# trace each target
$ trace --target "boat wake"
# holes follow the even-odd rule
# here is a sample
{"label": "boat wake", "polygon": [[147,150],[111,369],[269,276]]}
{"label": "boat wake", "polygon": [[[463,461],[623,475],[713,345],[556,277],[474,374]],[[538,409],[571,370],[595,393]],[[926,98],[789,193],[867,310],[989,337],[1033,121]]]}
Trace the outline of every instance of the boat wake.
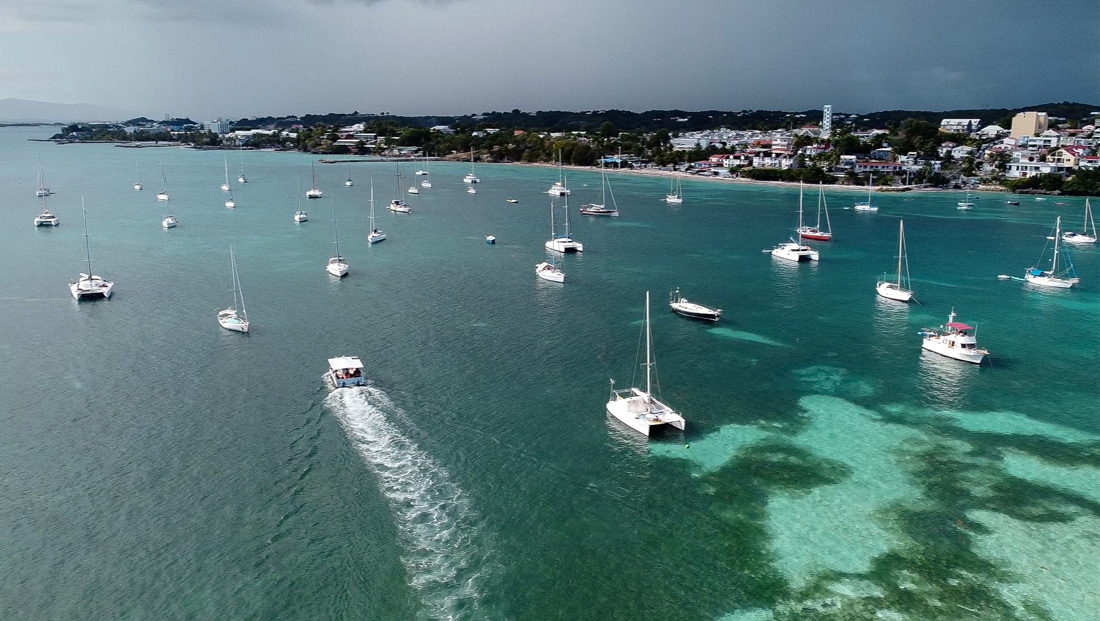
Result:
{"label": "boat wake", "polygon": [[425,609],[423,616],[427,618],[454,619],[479,614],[481,592],[479,584],[484,581],[487,546],[479,529],[480,518],[463,492],[450,480],[446,470],[402,433],[386,416],[402,418],[402,413],[381,390],[369,387],[336,389],[325,400],[326,407],[335,414],[366,463],[378,478],[381,489],[395,514],[395,520],[404,554],[401,560],[406,570],[408,583],[416,590]]}

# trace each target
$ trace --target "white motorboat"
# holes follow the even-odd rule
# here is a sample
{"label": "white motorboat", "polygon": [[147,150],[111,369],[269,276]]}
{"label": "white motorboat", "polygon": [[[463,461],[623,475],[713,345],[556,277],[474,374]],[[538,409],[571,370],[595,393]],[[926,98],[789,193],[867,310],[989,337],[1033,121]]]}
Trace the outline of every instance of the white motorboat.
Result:
{"label": "white motorboat", "polygon": [[714,308],[696,303],[690,302],[682,296],[678,287],[669,295],[669,304],[673,311],[683,316],[691,318],[700,319],[716,322],[720,319],[722,313],[722,309]]}
{"label": "white motorboat", "polygon": [[373,244],[385,240],[386,236],[385,232],[378,228],[375,223],[375,206],[373,184],[373,179],[371,179],[370,190],[369,221],[369,227],[370,231],[367,238],[369,244]]}
{"label": "white motorboat", "polygon": [[798,218],[798,224],[796,228],[797,239],[790,237],[790,241],[781,243],[777,245],[770,251],[773,257],[777,257],[787,260],[798,262],[819,260],[819,253],[808,246],[802,243],[801,230],[803,226],[803,189],[800,183],[800,188]]}
{"label": "white motorboat", "polygon": [[[830,221],[823,189],[823,185],[819,182],[818,205],[817,224],[814,226],[803,225],[799,227],[799,233],[802,238],[823,241],[831,241],[832,235]],[[825,217],[825,228],[822,229],[821,217],[823,212]]]}
{"label": "white motorboat", "polygon": [[243,151],[244,149],[242,144],[239,151],[240,155],[240,160],[241,172],[238,178],[239,183],[247,183],[247,179],[245,175],[243,155]]}
{"label": "white motorboat", "polygon": [[228,174],[228,169],[227,158],[223,154],[224,172],[224,181],[221,186],[221,190],[227,192],[231,191],[231,187]]}
{"label": "white motorboat", "polygon": [[645,369],[645,390],[638,387],[615,390],[613,378],[611,382],[611,392],[606,407],[608,413],[631,428],[647,436],[656,428],[672,427],[683,430],[686,422],[683,416],[652,395],[652,377],[655,364],[652,353],[652,338],[650,320],[649,291],[646,295],[644,329],[646,354]]}
{"label": "white motorboat", "polygon": [[980,364],[989,356],[988,349],[976,347],[976,329],[972,326],[955,321],[956,314],[953,308],[946,324],[937,329],[922,328],[919,333],[923,338],[922,348],[944,356],[971,363]]}
{"label": "white motorboat", "polygon": [[886,280],[885,274],[878,282],[876,288],[878,295],[890,299],[903,302],[908,302],[913,299],[907,261],[907,254],[904,242],[904,228],[903,221],[899,221],[899,239],[897,272],[895,281]]}
{"label": "white motorboat", "polygon": [[231,258],[231,273],[233,296],[233,304],[228,308],[219,311],[217,315],[218,323],[224,328],[228,330],[246,333],[249,331],[249,324],[235,260],[232,244],[230,248]]}
{"label": "white motorboat", "polygon": [[548,189],[547,193],[553,196],[564,196],[569,194],[570,192],[564,182],[562,159],[561,151],[559,148],[559,180],[553,183],[551,187]]}
{"label": "white motorboat", "polygon": [[311,163],[312,184],[311,189],[307,190],[306,195],[307,199],[317,199],[323,197],[323,192],[318,188],[316,183],[315,166]]}
{"label": "white motorboat", "polygon": [[575,240],[571,237],[569,222],[568,195],[566,195],[564,209],[565,213],[564,230],[563,234],[556,234],[555,229],[555,221],[553,200],[551,200],[550,208],[551,220],[551,238],[545,243],[545,247],[549,250],[562,253],[583,252],[583,245]]}
{"label": "white motorboat", "polygon": [[162,191],[157,194],[158,201],[169,201],[169,194],[167,188],[166,177],[164,169],[163,164],[161,165],[162,173]]}
{"label": "white motorboat", "polygon": [[670,180],[670,188],[669,192],[664,199],[666,203],[673,204],[682,204],[683,200],[681,180],[678,178],[674,180]]}
{"label": "white motorboat", "polygon": [[599,203],[593,203],[582,206],[579,210],[580,214],[595,216],[605,216],[616,217],[620,215],[612,190],[611,194],[612,206],[608,208],[606,198],[610,186],[606,176],[606,171],[601,163],[601,199]]}
{"label": "white motorboat", "polygon": [[329,368],[325,376],[328,381],[336,388],[365,385],[365,379],[362,372],[364,366],[358,356],[341,356],[328,360]]}
{"label": "white motorboat", "polygon": [[48,209],[44,209],[44,211],[34,218],[34,224],[36,227],[43,226],[56,226],[60,224],[60,221],[56,214],[51,213]]}
{"label": "white motorboat", "polygon": [[538,263],[535,267],[535,272],[538,277],[542,279],[554,282],[563,283],[565,278],[565,274],[552,260]]}
{"label": "white motorboat", "polygon": [[[1079,282],[1079,278],[1077,277],[1068,251],[1061,250],[1059,244],[1061,240],[1060,215],[1056,220],[1056,224],[1053,235],[1047,237],[1048,243],[1036,264],[1028,269],[1025,273],[1025,278],[1029,283],[1039,286],[1059,288],[1070,288]],[[1050,261],[1050,269],[1045,270],[1038,266],[1045,263],[1044,258],[1048,247],[1050,247],[1049,241],[1053,241],[1053,251]],[[1061,257],[1062,267],[1058,266]]]}
{"label": "white motorboat", "polygon": [[90,254],[90,238],[84,200],[82,196],[82,212],[85,230],[84,235],[88,269],[88,273],[81,273],[76,281],[71,281],[69,286],[72,296],[78,301],[111,297],[114,282],[94,274]]}
{"label": "white motorboat", "polygon": [[878,212],[878,206],[873,201],[873,192],[874,188],[873,183],[873,173],[869,175],[868,190],[868,199],[864,202],[858,202],[854,204],[854,211],[871,212]]}
{"label": "white motorboat", "polygon": [[41,161],[39,157],[38,164],[38,177],[36,193],[36,197],[45,197],[54,193],[46,186],[43,173]]}
{"label": "white motorboat", "polygon": [[333,276],[341,278],[348,274],[348,265],[344,257],[340,254],[335,207],[333,203],[332,209],[333,213],[334,235],[335,255],[330,258],[326,266],[326,271]]}
{"label": "white motorboat", "polygon": [[975,203],[973,202],[971,193],[967,190],[966,195],[964,200],[957,203],[957,210],[964,210],[968,211],[974,209]]}
{"label": "white motorboat", "polygon": [[471,172],[464,176],[463,182],[468,184],[479,183],[480,179],[475,175],[474,160],[474,152],[472,147],[471,150]]}
{"label": "white motorboat", "polygon": [[1062,233],[1062,240],[1071,243],[1078,244],[1095,243],[1097,239],[1096,225],[1093,219],[1090,202],[1088,197],[1086,197],[1085,206],[1085,215],[1083,229],[1083,233],[1076,233],[1072,231],[1066,231]]}

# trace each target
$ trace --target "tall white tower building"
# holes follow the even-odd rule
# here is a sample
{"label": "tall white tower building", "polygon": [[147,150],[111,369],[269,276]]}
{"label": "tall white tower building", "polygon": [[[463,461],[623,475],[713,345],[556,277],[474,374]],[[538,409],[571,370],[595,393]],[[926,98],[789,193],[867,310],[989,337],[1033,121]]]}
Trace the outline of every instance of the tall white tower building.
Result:
{"label": "tall white tower building", "polygon": [[823,117],[821,127],[821,134],[822,138],[827,138],[830,136],[832,123],[832,114],[831,105],[825,105],[823,108]]}

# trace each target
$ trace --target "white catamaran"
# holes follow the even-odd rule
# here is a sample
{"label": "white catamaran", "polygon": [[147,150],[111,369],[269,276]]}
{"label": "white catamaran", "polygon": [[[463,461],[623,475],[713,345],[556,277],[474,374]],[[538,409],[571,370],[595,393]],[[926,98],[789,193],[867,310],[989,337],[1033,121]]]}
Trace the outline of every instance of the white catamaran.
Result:
{"label": "white catamaran", "polygon": [[249,324],[239,277],[237,270],[233,248],[231,244],[230,248],[231,260],[231,271],[233,294],[233,303],[230,307],[218,312],[217,319],[220,326],[228,330],[246,333],[249,331]]}
{"label": "white catamaran", "polygon": [[71,281],[69,286],[71,294],[78,302],[83,300],[101,298],[105,299],[111,296],[114,282],[94,274],[91,261],[88,223],[83,198],[82,196],[82,212],[84,223],[84,243],[86,251],[87,273],[81,273],[76,281]]}

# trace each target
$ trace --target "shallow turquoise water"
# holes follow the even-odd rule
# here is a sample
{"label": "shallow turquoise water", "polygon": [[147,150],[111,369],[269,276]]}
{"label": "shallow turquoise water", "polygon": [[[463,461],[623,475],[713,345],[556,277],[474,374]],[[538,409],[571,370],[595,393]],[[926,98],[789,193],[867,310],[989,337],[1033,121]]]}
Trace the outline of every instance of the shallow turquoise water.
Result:
{"label": "shallow turquoise water", "polygon": [[[1098,595],[1081,588],[1100,567],[1090,528],[1100,511],[1097,453],[1100,339],[1100,264],[1095,247],[1074,251],[1081,288],[1049,293],[995,277],[1033,265],[1057,214],[1074,223],[1084,210],[1077,197],[1004,206],[999,195],[981,195],[972,213],[958,213],[955,194],[880,194],[878,215],[851,211],[860,193],[828,189],[835,239],[814,265],[781,264],[759,251],[783,240],[794,224],[797,189],[690,181],[681,207],[664,205],[665,179],[610,173],[621,218],[587,219],[574,211],[599,195],[597,172],[570,175],[571,224],[586,253],[564,258],[565,285],[537,281],[532,271],[549,231],[550,169],[480,165],[478,195],[463,192],[468,164],[432,164],[433,187],[409,199],[415,213],[400,216],[383,209],[394,193],[394,164],[353,164],[354,188],[343,187],[347,166],[317,165],[322,201],[301,201],[313,219],[294,224],[298,176],[308,188],[310,155],[245,152],[249,184],[234,186],[238,209],[224,209],[222,152],[26,142],[54,128],[0,129],[0,287],[6,338],[0,341],[4,434],[0,434],[0,614],[5,618],[548,618],[789,619],[893,611],[919,618],[968,618],[958,604],[981,611],[972,618],[1092,618]],[[686,434],[643,441],[604,415],[608,378],[631,379],[645,290],[654,296],[653,329],[663,395],[690,421]],[[983,368],[921,355],[917,328],[943,323],[953,306],[994,355]],[[96,271],[117,281],[114,299],[76,305],[65,286],[82,268],[80,196],[87,202]],[[898,219],[904,217],[917,305],[903,307],[875,297],[875,278],[893,265]],[[245,336],[218,329],[214,310],[229,304],[228,244],[233,243],[254,332]],[[369,390],[330,395],[321,382],[326,357],[360,354],[373,383]],[[664,295],[678,285],[689,298],[726,310],[718,326],[693,322],[664,311]],[[35,231],[34,185],[40,156],[61,227]],[[333,205],[351,275],[337,282],[322,271],[331,249]],[[163,205],[154,200],[163,163],[179,228],[162,231]],[[370,178],[386,242],[365,244]],[[136,163],[146,190],[132,190]]]}

